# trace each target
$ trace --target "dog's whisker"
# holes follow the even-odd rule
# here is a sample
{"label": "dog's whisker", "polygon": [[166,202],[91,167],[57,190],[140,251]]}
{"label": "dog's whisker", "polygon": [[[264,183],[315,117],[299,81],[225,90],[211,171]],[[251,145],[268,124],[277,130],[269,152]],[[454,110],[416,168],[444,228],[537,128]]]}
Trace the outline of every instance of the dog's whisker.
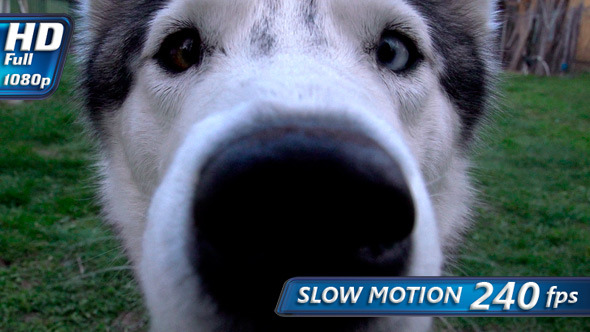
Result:
{"label": "dog's whisker", "polygon": [[479,264],[488,265],[486,266],[494,267],[498,267],[498,264],[495,262],[485,258],[468,255],[463,254],[462,256],[461,254],[461,259],[465,261],[469,261],[476,262]]}
{"label": "dog's whisker", "polygon": [[111,235],[107,236],[99,237],[94,237],[86,240],[77,242],[70,246],[71,249],[79,248],[80,247],[84,247],[97,243],[112,241],[116,241],[118,237]]}
{"label": "dog's whisker", "polygon": [[123,257],[122,253],[121,255],[120,253],[121,249],[120,247],[117,247],[110,249],[103,252],[94,256],[90,257],[85,259],[85,261],[89,262],[96,259],[112,253],[115,252],[119,253],[113,258],[112,259],[114,260],[118,258],[119,257]]}
{"label": "dog's whisker", "polygon": [[130,271],[134,268],[133,267],[129,265],[126,265],[122,266],[115,266],[101,269],[90,272],[88,272],[79,276],[78,278],[82,279],[95,277],[95,276],[99,275],[113,272]]}
{"label": "dog's whisker", "polygon": [[453,326],[452,324],[447,321],[449,320],[443,317],[437,317],[437,319],[443,323],[446,329],[445,331],[458,332]]}

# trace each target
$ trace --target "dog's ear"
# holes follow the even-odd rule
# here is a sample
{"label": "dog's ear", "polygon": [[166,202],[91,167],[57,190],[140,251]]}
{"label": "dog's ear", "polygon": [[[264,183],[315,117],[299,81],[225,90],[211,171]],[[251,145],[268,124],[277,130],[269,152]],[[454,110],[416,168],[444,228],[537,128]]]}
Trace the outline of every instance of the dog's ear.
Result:
{"label": "dog's ear", "polygon": [[[128,1],[106,0],[77,0],[79,12],[88,18],[88,15],[95,15],[101,13],[106,13],[121,7],[128,7],[132,2]],[[146,1],[135,1],[135,3],[144,2]]]}
{"label": "dog's ear", "polygon": [[468,32],[478,35],[488,35],[495,32],[498,26],[497,21],[499,9],[499,0],[408,0],[413,5],[420,9],[421,12],[425,14],[426,18],[436,17],[436,22],[444,21],[451,24],[459,24],[468,30]]}
{"label": "dog's ear", "polygon": [[462,0],[460,1],[450,1],[456,6],[455,9],[461,14],[469,18],[479,27],[486,27],[488,31],[492,31],[496,29],[497,14],[499,10],[499,0]]}
{"label": "dog's ear", "polygon": [[108,13],[110,13],[116,5],[118,1],[110,0],[79,0],[78,3],[77,12],[85,24],[100,24],[101,19],[107,17]]}
{"label": "dog's ear", "polygon": [[133,72],[132,67],[142,49],[150,23],[155,13],[167,4],[167,0],[80,0],[77,12],[79,16],[75,51],[82,76],[79,91],[85,98],[91,121],[96,124],[108,110],[113,110],[122,103],[130,89],[133,78]]}

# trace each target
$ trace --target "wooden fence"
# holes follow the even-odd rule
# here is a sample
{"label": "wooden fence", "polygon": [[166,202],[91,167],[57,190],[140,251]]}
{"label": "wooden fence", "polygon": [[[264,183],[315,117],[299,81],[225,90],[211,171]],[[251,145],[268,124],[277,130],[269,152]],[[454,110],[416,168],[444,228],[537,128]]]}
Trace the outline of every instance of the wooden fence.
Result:
{"label": "wooden fence", "polygon": [[513,0],[503,2],[503,23],[501,40],[503,65],[509,70],[542,75],[553,75],[568,72],[575,62],[582,18],[585,9],[584,2],[577,0]]}

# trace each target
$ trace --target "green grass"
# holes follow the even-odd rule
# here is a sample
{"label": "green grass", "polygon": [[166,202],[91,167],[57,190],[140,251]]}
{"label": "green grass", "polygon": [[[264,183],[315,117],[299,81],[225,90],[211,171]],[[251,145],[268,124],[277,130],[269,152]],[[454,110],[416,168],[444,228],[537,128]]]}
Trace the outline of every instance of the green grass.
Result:
{"label": "green grass", "polygon": [[[139,293],[117,242],[108,228],[101,225],[93,198],[92,173],[90,169],[91,149],[74,117],[76,104],[72,102],[74,72],[69,64],[58,90],[50,99],[16,105],[0,104],[0,331],[116,331],[145,329],[146,318]],[[590,276],[590,75],[568,78],[540,78],[509,75],[504,85],[507,106],[495,119],[496,126],[484,131],[483,143],[475,158],[478,168],[473,172],[479,182],[484,204],[478,210],[478,222],[468,237],[465,252],[457,262],[454,274],[476,276]],[[449,318],[436,322],[439,330],[458,331],[498,330],[527,331],[590,330],[590,320],[583,318]]]}
{"label": "green grass", "polygon": [[[590,74],[571,78],[543,78],[528,76],[506,75],[503,87],[506,107],[492,119],[494,124],[483,131],[483,143],[475,159],[477,167],[474,174],[480,185],[482,205],[478,210],[477,224],[468,236],[466,248],[453,273],[468,276],[590,276]],[[439,324],[443,329],[453,331],[445,324],[451,324],[456,330],[565,331],[590,331],[590,318],[453,318]]]}
{"label": "green grass", "polygon": [[90,146],[82,136],[80,126],[75,122],[73,96],[73,71],[68,65],[56,94],[46,100],[27,102],[17,105],[0,104],[0,331],[65,331],[122,330],[145,324],[141,302],[126,261],[120,252],[118,243],[109,230],[101,225],[98,215],[98,209],[93,202],[92,174],[89,168]]}

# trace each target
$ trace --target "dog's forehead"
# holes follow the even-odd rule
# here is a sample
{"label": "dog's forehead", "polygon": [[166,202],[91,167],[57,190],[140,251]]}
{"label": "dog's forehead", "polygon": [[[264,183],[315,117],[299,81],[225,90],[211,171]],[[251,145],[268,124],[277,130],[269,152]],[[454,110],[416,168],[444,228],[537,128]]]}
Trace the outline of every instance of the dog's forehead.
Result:
{"label": "dog's forehead", "polygon": [[252,0],[237,2],[226,0],[174,0],[168,2],[167,6],[158,12],[151,22],[147,40],[143,53],[143,57],[149,57],[155,53],[162,40],[168,35],[178,29],[189,26],[198,28],[209,47],[234,47],[245,48],[243,42],[249,42],[248,48],[258,55],[268,55],[277,49],[288,50],[295,48],[310,48],[327,46],[338,47],[341,43],[328,42],[344,35],[351,42],[375,42],[384,29],[392,27],[402,31],[417,41],[423,52],[428,56],[431,49],[426,22],[412,6],[401,0],[368,0],[361,2],[342,0],[287,0],[283,1],[265,0]]}
{"label": "dog's forehead", "polygon": [[[81,7],[83,33],[78,33],[78,51],[82,73],[81,91],[85,94],[88,113],[94,127],[101,134],[101,123],[124,102],[135,82],[139,57],[153,55],[162,39],[181,23],[202,29],[203,36],[210,41],[219,42],[229,38],[249,42],[248,49],[257,50],[257,55],[270,54],[273,50],[290,51],[290,45],[319,47],[336,45],[322,43],[332,36],[346,36],[339,40],[353,47],[361,47],[362,35],[379,37],[380,29],[389,28],[401,29],[421,42],[430,40],[438,71],[438,79],[463,120],[467,137],[489,102],[489,86],[495,71],[494,39],[490,29],[492,0],[372,0],[360,1],[338,0],[246,0],[242,1],[220,0],[142,0],[130,1],[102,0],[87,1]],[[245,44],[229,43],[239,49]],[[431,47],[421,47],[428,52]]]}

